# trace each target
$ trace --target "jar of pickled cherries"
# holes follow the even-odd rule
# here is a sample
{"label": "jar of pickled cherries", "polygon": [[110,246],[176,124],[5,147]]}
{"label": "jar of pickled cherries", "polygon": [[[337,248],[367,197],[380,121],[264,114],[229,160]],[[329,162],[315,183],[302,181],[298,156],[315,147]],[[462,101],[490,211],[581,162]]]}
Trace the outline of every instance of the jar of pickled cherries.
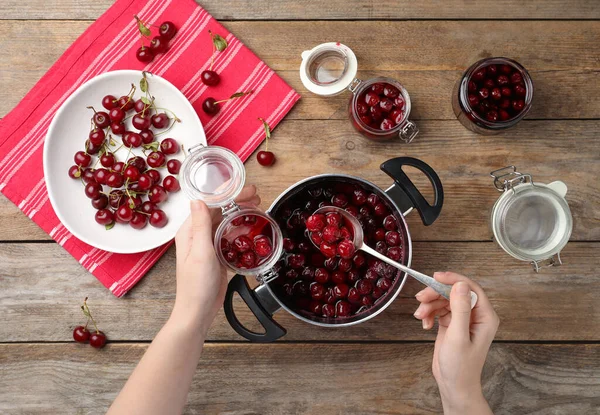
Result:
{"label": "jar of pickled cherries", "polygon": [[479,134],[489,135],[498,133],[516,125],[530,111],[534,91],[533,82],[528,72],[524,67],[514,60],[502,57],[481,59],[469,67],[455,85],[452,95],[452,105],[455,114],[463,126]]}
{"label": "jar of pickled cherries", "polygon": [[307,90],[321,96],[334,96],[349,90],[352,94],[349,99],[348,111],[353,127],[364,136],[371,140],[382,141],[399,138],[403,141],[409,143],[415,138],[419,131],[416,125],[409,120],[411,108],[411,102],[409,94],[399,81],[386,77],[378,77],[366,80],[356,78],[358,64],[356,56],[350,48],[338,42],[332,42],[319,45],[308,51],[302,52],[302,62],[300,68],[300,77]]}
{"label": "jar of pickled cherries", "polygon": [[283,236],[277,223],[266,213],[256,208],[240,205],[234,201],[243,188],[245,181],[245,171],[243,163],[237,155],[226,148],[199,144],[189,149],[189,153],[182,164],[180,172],[182,188],[191,200],[203,200],[209,208],[221,208],[223,219],[215,232],[214,245],[217,256],[222,263],[238,274],[255,276],[264,283],[277,275],[271,270],[283,253]]}

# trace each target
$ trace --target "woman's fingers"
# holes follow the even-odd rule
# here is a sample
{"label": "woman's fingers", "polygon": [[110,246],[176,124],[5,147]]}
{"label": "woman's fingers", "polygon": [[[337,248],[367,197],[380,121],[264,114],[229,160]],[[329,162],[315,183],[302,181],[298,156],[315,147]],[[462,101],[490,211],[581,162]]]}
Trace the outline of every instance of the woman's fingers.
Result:
{"label": "woman's fingers", "polygon": [[192,238],[192,219],[190,215],[182,225],[179,229],[175,237],[176,249],[176,257],[178,266],[187,258],[191,246]]}
{"label": "woman's fingers", "polygon": [[438,299],[442,297],[434,290],[430,287],[426,287],[426,288],[422,290],[415,295],[415,297],[419,302],[424,303],[433,301]]}
{"label": "woman's fingers", "polygon": [[255,196],[257,196],[257,190],[255,186],[253,185],[248,185],[244,187],[236,198],[236,202],[239,203],[243,203],[251,199]]}
{"label": "woman's fingers", "polygon": [[459,274],[448,272],[435,273],[436,280],[446,284],[454,284],[459,281],[465,281],[469,286],[470,290],[474,291],[478,296],[478,301],[471,313],[471,326],[478,328],[471,333],[474,341],[480,336],[487,341],[493,338],[497,330],[499,323],[499,319],[489,299],[483,290],[481,286],[468,278]]}
{"label": "woman's fingers", "polygon": [[415,312],[414,316],[419,319],[423,319],[427,317],[431,314],[440,309],[448,307],[449,303],[446,299],[442,298],[433,301],[425,303],[421,303]]}

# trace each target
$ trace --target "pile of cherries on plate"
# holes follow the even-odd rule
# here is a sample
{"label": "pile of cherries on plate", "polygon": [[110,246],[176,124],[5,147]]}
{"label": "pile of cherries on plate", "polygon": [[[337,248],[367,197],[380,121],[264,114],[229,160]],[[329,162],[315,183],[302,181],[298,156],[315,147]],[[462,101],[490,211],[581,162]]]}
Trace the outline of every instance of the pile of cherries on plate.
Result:
{"label": "pile of cherries on plate", "polygon": [[[365,242],[394,260],[403,261],[405,256],[403,236],[398,229],[398,221],[387,204],[377,195],[359,186],[345,183],[334,183],[330,185],[315,185],[293,196],[274,215],[284,235],[283,245],[285,253],[284,258],[277,263],[275,269],[279,276],[270,283],[281,299],[293,310],[311,317],[328,318],[346,318],[366,312],[378,302],[383,300],[400,274],[397,269],[363,252],[354,252],[353,246],[348,245],[352,235],[347,233],[345,224],[335,215],[323,217],[312,215],[321,206],[338,206],[358,218],[364,232]],[[333,240],[324,246],[318,239],[320,250],[311,243],[310,237]],[[340,244],[348,246],[340,250]]]}
{"label": "pile of cherries on plate", "polygon": [[[71,178],[83,181],[85,195],[91,199],[92,206],[96,209],[95,221],[107,229],[111,229],[115,223],[129,224],[133,229],[144,229],[149,222],[153,227],[162,228],[168,223],[167,215],[158,205],[167,201],[169,193],[180,191],[180,185],[176,176],[179,172],[182,163],[174,158],[167,160],[167,156],[178,154],[180,146],[174,138],[165,138],[159,143],[154,132],[168,128],[172,121],[165,112],[161,112],[147,100],[133,100],[133,86],[129,95],[118,98],[112,95],[106,95],[102,101],[102,105],[108,112],[94,110],[91,130],[82,150],[75,153],[74,158],[75,164],[69,168],[68,173]],[[128,148],[127,159],[119,162],[116,152],[121,147]],[[127,118],[132,118],[133,131],[128,131],[124,123]],[[163,178],[160,170],[165,167],[170,174]],[[140,147],[143,151],[138,155],[133,151]],[[121,135],[122,145],[114,138]]]}
{"label": "pile of cherries on plate", "polygon": [[470,107],[481,117],[490,122],[507,121],[519,115],[525,109],[525,99],[527,91],[522,75],[519,70],[508,64],[492,64],[483,67],[474,72],[468,82],[468,99]]}
{"label": "pile of cherries on plate", "polygon": [[354,108],[361,122],[365,125],[373,129],[385,131],[390,130],[403,122],[405,118],[405,101],[399,89],[388,83],[381,82],[374,84],[359,96]]}

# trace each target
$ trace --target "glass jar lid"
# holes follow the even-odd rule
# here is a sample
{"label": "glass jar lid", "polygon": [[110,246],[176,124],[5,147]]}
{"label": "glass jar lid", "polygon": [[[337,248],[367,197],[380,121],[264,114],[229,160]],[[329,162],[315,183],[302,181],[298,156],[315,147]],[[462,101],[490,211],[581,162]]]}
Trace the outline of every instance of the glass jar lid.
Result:
{"label": "glass jar lid", "polygon": [[567,188],[565,184],[559,181],[548,184],[533,183],[531,176],[518,173],[518,176],[511,174],[511,179],[505,182],[504,193],[497,201],[492,212],[492,230],[497,241],[506,252],[516,258],[537,263],[551,258],[560,253],[568,241],[572,231],[572,218],[570,210],[565,198]]}
{"label": "glass jar lid", "polygon": [[189,149],[189,153],[182,164],[180,172],[182,187],[189,198],[193,200],[201,200],[211,207],[223,207],[232,203],[241,191],[245,182],[245,170],[241,159],[233,152],[225,148],[217,146],[205,146],[200,144]]}
{"label": "glass jar lid", "polygon": [[300,77],[304,86],[311,92],[324,96],[331,96],[339,94],[348,88],[354,82],[357,72],[357,59],[353,51],[348,47],[338,42],[330,42],[321,44],[308,51],[305,51],[301,54],[302,58],[300,69]]}

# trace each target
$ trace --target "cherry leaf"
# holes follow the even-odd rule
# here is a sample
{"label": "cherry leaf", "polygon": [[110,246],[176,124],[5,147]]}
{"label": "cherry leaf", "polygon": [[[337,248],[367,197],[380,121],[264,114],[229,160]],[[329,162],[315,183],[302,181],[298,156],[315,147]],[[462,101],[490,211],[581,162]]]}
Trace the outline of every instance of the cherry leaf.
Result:
{"label": "cherry leaf", "polygon": [[215,48],[220,52],[221,52],[226,49],[228,45],[226,40],[224,38],[217,34],[212,34],[212,38]]}
{"label": "cherry leaf", "polygon": [[112,224],[105,225],[105,229],[108,230],[112,229],[115,225],[115,222],[110,223]]}
{"label": "cherry leaf", "polygon": [[143,103],[148,106],[152,105],[151,99],[150,101],[149,99],[145,97],[142,97],[140,98]]}
{"label": "cherry leaf", "polygon": [[142,92],[147,92],[148,88],[148,84],[147,80],[144,75],[144,77],[140,80],[140,88]]}
{"label": "cherry leaf", "polygon": [[136,16],[135,17],[137,21],[138,27],[138,28],[140,32],[143,36],[149,37],[151,36],[151,32],[149,28]]}
{"label": "cherry leaf", "polygon": [[231,99],[233,99],[245,96],[246,95],[252,94],[253,91],[250,91],[246,92],[237,92],[231,95],[230,98]]}
{"label": "cherry leaf", "polygon": [[261,118],[258,118],[263,124],[265,132],[265,135],[267,140],[271,138],[271,131],[269,126],[268,123]]}

